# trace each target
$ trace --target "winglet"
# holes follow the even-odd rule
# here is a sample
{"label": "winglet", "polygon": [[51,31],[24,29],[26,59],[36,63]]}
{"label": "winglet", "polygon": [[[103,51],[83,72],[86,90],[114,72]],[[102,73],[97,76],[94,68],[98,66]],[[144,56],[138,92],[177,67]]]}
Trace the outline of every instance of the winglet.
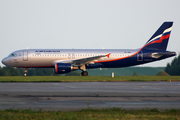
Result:
{"label": "winglet", "polygon": [[111,53],[110,53],[106,55],[109,59]]}

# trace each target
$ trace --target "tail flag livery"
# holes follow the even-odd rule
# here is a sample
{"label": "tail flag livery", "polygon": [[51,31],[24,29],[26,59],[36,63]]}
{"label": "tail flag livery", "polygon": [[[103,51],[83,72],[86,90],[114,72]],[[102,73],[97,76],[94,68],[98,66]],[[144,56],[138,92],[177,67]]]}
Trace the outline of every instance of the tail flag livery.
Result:
{"label": "tail flag livery", "polygon": [[167,46],[169,39],[173,23],[174,22],[164,22],[154,34],[146,43],[142,49],[149,50],[155,50],[166,51]]}

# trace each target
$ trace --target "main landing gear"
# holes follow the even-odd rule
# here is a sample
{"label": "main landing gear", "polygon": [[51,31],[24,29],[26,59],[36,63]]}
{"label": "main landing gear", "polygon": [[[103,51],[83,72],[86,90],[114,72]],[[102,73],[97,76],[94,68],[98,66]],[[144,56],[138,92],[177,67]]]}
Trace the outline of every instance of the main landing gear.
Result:
{"label": "main landing gear", "polygon": [[25,68],[25,70],[23,76],[27,76],[27,72],[28,68]]}
{"label": "main landing gear", "polygon": [[86,67],[87,66],[83,65],[79,68],[82,70],[81,75],[82,76],[88,76],[88,72],[86,71]]}
{"label": "main landing gear", "polygon": [[82,71],[81,74],[81,76],[88,76],[88,72],[86,71]]}

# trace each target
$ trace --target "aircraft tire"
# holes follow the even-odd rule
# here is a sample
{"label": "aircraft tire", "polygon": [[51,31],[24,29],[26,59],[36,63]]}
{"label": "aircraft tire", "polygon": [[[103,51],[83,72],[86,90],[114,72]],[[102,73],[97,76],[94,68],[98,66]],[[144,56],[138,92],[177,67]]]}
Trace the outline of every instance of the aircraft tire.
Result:
{"label": "aircraft tire", "polygon": [[88,72],[86,71],[84,71],[80,74],[83,76],[88,76]]}
{"label": "aircraft tire", "polygon": [[27,73],[24,73],[23,76],[27,76]]}

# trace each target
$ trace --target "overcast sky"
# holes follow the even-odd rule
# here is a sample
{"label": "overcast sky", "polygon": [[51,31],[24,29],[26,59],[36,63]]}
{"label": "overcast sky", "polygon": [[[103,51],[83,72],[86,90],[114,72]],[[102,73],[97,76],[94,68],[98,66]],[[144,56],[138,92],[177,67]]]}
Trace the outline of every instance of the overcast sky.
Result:
{"label": "overcast sky", "polygon": [[[178,35],[180,35],[180,0],[0,0],[0,60],[7,56],[12,52],[16,50],[29,48],[30,49],[79,49],[102,49],[103,47],[106,49],[129,49],[142,47],[145,43],[154,33],[164,21],[174,21],[174,22],[167,50],[175,51],[180,54],[180,40]],[[174,58],[169,58],[164,60],[143,65],[146,66],[152,66],[150,67],[164,66]]]}

